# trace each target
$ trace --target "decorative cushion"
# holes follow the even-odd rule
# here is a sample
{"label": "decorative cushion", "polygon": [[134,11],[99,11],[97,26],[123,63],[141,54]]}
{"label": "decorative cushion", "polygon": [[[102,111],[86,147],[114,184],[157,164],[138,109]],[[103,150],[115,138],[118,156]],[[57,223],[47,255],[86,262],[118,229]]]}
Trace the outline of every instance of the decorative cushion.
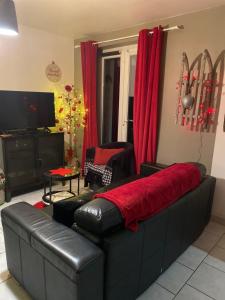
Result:
{"label": "decorative cushion", "polygon": [[97,175],[101,176],[101,184],[103,185],[107,185],[111,183],[112,177],[112,172],[111,168],[110,168],[105,165],[96,165],[91,162],[86,161],[84,167],[84,174],[86,177],[89,176],[93,176],[93,174],[99,174]]}
{"label": "decorative cushion", "polygon": [[107,149],[96,147],[95,152],[94,164],[97,165],[106,165],[108,161],[112,156],[121,152],[125,149],[124,148],[108,149]]}
{"label": "decorative cushion", "polygon": [[0,169],[0,186],[3,186],[5,182],[5,177],[4,173],[2,169]]}

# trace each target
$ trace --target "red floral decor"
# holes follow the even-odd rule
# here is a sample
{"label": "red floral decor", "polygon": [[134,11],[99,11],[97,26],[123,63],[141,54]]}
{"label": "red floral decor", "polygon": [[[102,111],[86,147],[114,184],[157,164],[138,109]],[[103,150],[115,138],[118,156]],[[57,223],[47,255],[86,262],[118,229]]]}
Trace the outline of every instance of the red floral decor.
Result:
{"label": "red floral decor", "polygon": [[86,126],[86,116],[87,110],[85,110],[83,103],[83,98],[81,94],[79,94],[77,90],[75,90],[73,85],[65,85],[64,90],[65,90],[63,94],[59,96],[56,102],[57,103],[56,108],[56,126],[58,131],[66,133],[65,134],[66,150],[65,148],[66,161],[68,165],[79,167],[79,162],[77,158],[77,140],[78,132],[81,128]]}

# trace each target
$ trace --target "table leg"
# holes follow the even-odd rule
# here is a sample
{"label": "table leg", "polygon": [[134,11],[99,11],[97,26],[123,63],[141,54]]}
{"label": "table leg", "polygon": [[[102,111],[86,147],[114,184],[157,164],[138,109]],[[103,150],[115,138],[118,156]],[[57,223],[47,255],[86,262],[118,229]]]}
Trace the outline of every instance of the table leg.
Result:
{"label": "table leg", "polygon": [[49,184],[50,182],[49,187],[49,200],[51,204],[52,194],[52,179],[50,176],[50,180]]}
{"label": "table leg", "polygon": [[70,178],[69,183],[69,188],[70,194],[72,191],[72,183],[71,182],[72,180]]}
{"label": "table leg", "polygon": [[46,180],[44,180],[44,195],[46,195]]}
{"label": "table leg", "polygon": [[80,176],[78,176],[78,188],[77,189],[78,195],[79,197],[80,185]]}

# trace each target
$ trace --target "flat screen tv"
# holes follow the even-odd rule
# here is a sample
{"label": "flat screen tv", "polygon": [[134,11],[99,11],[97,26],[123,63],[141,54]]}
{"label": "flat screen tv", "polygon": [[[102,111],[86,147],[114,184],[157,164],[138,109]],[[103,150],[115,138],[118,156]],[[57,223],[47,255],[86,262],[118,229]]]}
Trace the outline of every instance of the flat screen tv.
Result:
{"label": "flat screen tv", "polygon": [[45,127],[50,127],[55,126],[55,116],[54,97],[54,93],[38,92],[33,92],[11,91],[0,91],[0,131],[18,130],[29,129],[33,129]]}

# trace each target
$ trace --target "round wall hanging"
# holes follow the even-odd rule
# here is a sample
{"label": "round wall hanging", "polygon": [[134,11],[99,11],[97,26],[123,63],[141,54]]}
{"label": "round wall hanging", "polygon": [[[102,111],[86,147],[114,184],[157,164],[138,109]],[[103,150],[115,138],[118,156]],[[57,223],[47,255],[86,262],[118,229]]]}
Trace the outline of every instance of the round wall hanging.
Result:
{"label": "round wall hanging", "polygon": [[62,77],[62,73],[61,70],[58,65],[56,65],[54,61],[46,67],[46,75],[49,80],[53,82],[57,82],[60,81],[61,77]]}

